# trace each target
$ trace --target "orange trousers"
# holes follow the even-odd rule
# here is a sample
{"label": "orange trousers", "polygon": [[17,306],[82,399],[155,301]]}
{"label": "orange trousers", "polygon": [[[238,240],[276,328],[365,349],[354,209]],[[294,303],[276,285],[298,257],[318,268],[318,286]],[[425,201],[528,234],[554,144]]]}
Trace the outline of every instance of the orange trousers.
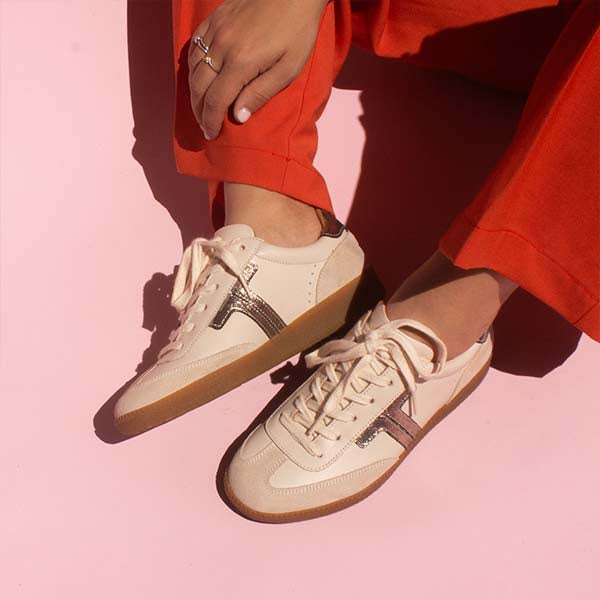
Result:
{"label": "orange trousers", "polygon": [[187,83],[187,46],[194,30],[220,2],[216,0],[173,0],[175,57],[177,73],[177,106],[175,124],[175,153],[179,171],[208,180],[211,201],[222,201],[222,181],[236,181],[270,189],[332,211],[326,184],[312,163],[317,149],[317,122],[331,93],[332,86],[352,43],[382,56],[398,58],[429,67],[454,71],[482,82],[507,89],[530,92],[513,141],[477,195],[446,232],[439,243],[440,250],[460,268],[486,267],[501,273],[555,309],[577,327],[600,342],[600,42],[598,0],[560,3],[555,0],[510,0],[502,3],[468,0],[332,0],[326,8],[314,50],[299,77],[242,126],[227,120],[218,139],[206,142],[192,114]]}

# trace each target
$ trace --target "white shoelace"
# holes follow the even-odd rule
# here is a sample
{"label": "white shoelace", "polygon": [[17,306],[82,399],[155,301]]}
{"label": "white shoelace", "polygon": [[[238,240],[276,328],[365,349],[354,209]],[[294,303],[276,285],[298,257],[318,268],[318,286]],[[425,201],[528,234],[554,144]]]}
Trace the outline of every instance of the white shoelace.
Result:
{"label": "white shoelace", "polygon": [[207,268],[216,261],[221,263],[229,272],[236,276],[247,293],[249,293],[248,285],[243,276],[243,270],[236,257],[228,247],[229,243],[217,237],[212,239],[200,238],[195,238],[184,252],[176,276],[173,289],[171,304],[179,313],[179,326],[169,335],[169,343],[159,352],[159,360],[173,350],[179,350],[183,347],[180,341],[181,333],[191,331],[194,327],[194,323],[190,322],[190,317],[194,312],[206,310],[207,305],[198,303],[200,297],[211,293],[218,289],[218,284],[207,285],[211,274],[205,274]]}
{"label": "white shoelace", "polygon": [[[412,416],[416,414],[415,404],[417,380],[422,381],[435,377],[444,367],[447,355],[445,345],[430,329],[413,320],[399,320],[388,323],[372,331],[364,330],[370,314],[369,312],[355,325],[350,338],[330,341],[316,351],[306,356],[306,362],[309,367],[323,365],[311,382],[307,392],[300,392],[293,402],[296,411],[291,416],[283,414],[283,424],[312,455],[319,456],[314,443],[319,435],[333,442],[342,438],[333,426],[335,421],[345,423],[356,421],[358,417],[351,413],[351,404],[366,405],[374,403],[375,399],[364,393],[370,384],[379,387],[392,385],[393,381],[386,372],[386,366],[394,369],[399,375],[410,395],[408,412]],[[431,341],[434,351],[435,362],[423,359],[414,348],[415,340],[402,330],[403,327],[416,331]],[[303,430],[301,436],[293,431],[299,428]]]}

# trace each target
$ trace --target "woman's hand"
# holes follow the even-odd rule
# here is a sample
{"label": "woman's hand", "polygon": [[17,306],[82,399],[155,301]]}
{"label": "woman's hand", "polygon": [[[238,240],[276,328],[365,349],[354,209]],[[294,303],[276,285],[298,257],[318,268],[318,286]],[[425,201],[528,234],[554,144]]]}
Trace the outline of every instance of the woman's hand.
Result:
{"label": "woman's hand", "polygon": [[[321,17],[328,0],[225,0],[199,26],[191,40],[189,58],[190,84],[192,107],[196,118],[208,140],[217,137],[229,108],[233,104],[233,113],[237,121],[242,123],[299,75],[313,48],[317,35]],[[218,73],[203,61],[205,54],[192,39],[198,34],[209,47],[209,54]]]}

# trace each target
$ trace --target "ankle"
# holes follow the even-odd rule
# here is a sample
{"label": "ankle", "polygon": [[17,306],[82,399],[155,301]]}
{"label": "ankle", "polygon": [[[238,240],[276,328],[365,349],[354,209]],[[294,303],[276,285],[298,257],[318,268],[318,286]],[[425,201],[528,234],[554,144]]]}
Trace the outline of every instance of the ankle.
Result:
{"label": "ankle", "polygon": [[[390,301],[386,307],[387,313],[390,320],[405,319],[411,319],[429,328],[443,341],[447,351],[447,358],[452,359],[458,356],[470,348],[490,327],[495,316],[486,319],[469,316],[466,311],[462,313],[454,311],[445,312],[439,308],[435,308],[428,302],[419,297],[415,297],[401,302],[394,302]],[[407,331],[409,335],[420,341],[428,343],[427,338],[416,332]]]}
{"label": "ankle", "polygon": [[454,358],[465,351],[476,342],[479,337],[489,329],[502,305],[516,288],[516,284],[496,272],[486,269],[463,270],[453,264],[438,252],[406,280],[390,300],[387,308],[390,319],[412,319],[429,327],[446,345],[449,358]]}
{"label": "ankle", "polygon": [[273,245],[284,247],[295,247],[307,245],[316,241],[321,233],[321,223],[314,208],[309,205],[274,191],[238,183],[225,183],[224,187],[225,195],[225,224],[246,224],[253,228],[256,236]]}

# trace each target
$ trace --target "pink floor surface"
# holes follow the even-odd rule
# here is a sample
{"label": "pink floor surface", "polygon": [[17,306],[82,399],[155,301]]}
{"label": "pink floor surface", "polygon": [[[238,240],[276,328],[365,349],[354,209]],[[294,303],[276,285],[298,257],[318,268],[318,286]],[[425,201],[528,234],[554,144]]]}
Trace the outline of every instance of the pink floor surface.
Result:
{"label": "pink floor surface", "polygon": [[[184,242],[207,230],[203,183],[175,174],[169,147],[171,103],[168,1],[125,2],[2,0],[1,43],[2,432],[0,522],[0,597],[8,600],[210,598],[226,599],[385,598],[520,600],[597,599],[600,588],[600,468],[600,347],[523,294],[508,307],[499,324],[496,366],[474,395],[427,437],[380,492],[347,511],[311,522],[274,527],[253,523],[232,512],[219,495],[216,477],[223,454],[295,371],[291,366],[266,374],[197,411],[145,435],[113,444],[102,413],[94,415],[156,350],[172,317],[165,305],[165,291]],[[510,138],[521,100],[450,77],[356,55],[352,56],[320,124],[322,142],[318,158],[340,213],[361,236],[384,282],[392,282],[428,255],[456,207],[467,202]],[[368,236],[383,201],[394,208],[380,235]],[[423,219],[405,207],[410,203],[425,207],[431,219],[431,235],[422,237]]]}

